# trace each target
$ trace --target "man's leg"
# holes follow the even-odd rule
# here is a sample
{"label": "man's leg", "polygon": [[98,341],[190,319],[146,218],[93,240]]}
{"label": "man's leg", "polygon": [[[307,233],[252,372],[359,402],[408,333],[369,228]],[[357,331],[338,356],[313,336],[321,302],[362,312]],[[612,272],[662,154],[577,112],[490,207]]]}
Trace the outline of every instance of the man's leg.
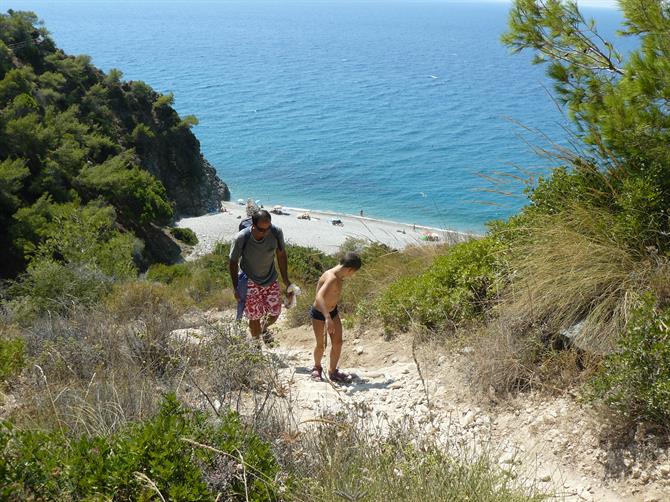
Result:
{"label": "man's leg", "polygon": [[261,287],[251,281],[248,281],[247,294],[244,313],[249,320],[249,328],[251,335],[254,340],[258,340],[260,338],[261,330],[261,320],[263,316],[263,301]]}
{"label": "man's leg", "polygon": [[249,327],[252,338],[257,340],[260,338],[261,330],[261,321],[260,319],[256,319],[254,320],[249,320]]}
{"label": "man's leg", "polygon": [[268,315],[264,317],[261,327],[261,332],[263,332],[267,330],[267,328],[276,322],[278,318],[278,316]]}
{"label": "man's leg", "polygon": [[333,320],[335,327],[335,333],[331,337],[331,347],[329,365],[329,372],[334,373],[337,368],[341,353],[343,342],[343,333],[341,321],[338,314]]}
{"label": "man's leg", "polygon": [[263,337],[264,342],[268,344],[273,344],[274,340],[271,334],[267,332],[267,328],[275,322],[280,315],[282,302],[281,297],[281,291],[278,282],[275,281],[272,285],[262,288],[261,289],[261,293],[263,313],[263,319],[260,328],[260,332]]}

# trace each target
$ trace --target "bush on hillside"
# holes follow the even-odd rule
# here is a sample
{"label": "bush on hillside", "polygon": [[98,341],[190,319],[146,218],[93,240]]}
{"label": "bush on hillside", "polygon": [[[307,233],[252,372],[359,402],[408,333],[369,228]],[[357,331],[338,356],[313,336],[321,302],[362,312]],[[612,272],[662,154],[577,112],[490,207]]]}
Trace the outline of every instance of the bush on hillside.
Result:
{"label": "bush on hillside", "polygon": [[646,421],[670,430],[670,307],[659,307],[653,297],[647,296],[641,306],[635,310],[617,346],[617,351],[604,359],[600,372],[593,384],[594,395],[601,398],[617,413],[628,421],[633,422]]}
{"label": "bush on hillside", "polygon": [[179,227],[175,227],[170,229],[170,234],[176,239],[184,243],[189,245],[194,246],[198,244],[198,240],[197,236],[194,231],[188,228]]}
{"label": "bush on hillside", "polygon": [[159,497],[166,500],[214,500],[222,496],[225,500],[242,499],[259,501],[276,499],[278,487],[274,478],[280,469],[268,444],[263,442],[252,432],[246,430],[234,413],[223,414],[216,423],[208,422],[204,413],[186,409],[171,395],[167,395],[159,413],[151,420],[130,426],[109,437],[84,437],[70,441],[59,432],[48,433],[15,429],[8,421],[0,427],[0,448],[4,453],[0,461],[0,499],[11,501],[42,499],[73,499],[100,500],[104,499],[147,500]]}
{"label": "bush on hillside", "polygon": [[65,313],[79,305],[90,306],[99,302],[112,288],[113,280],[98,269],[87,265],[71,264],[63,264],[50,259],[39,259],[32,262],[26,273],[21,276],[19,280],[11,285],[8,290],[12,299],[5,302],[6,306],[15,320],[24,324],[47,312],[53,313]]}
{"label": "bush on hillside", "polygon": [[400,279],[391,285],[379,299],[376,305],[378,313],[387,329],[406,331],[413,322],[432,330],[450,331],[455,326],[466,320],[474,318],[482,314],[488,305],[496,287],[495,248],[494,241],[490,239],[478,239],[450,247],[446,255],[437,257],[431,267],[423,274]]}
{"label": "bush on hillside", "polygon": [[286,247],[288,258],[289,277],[295,281],[302,285],[316,284],[323,272],[337,264],[337,259],[322,252],[314,248],[289,244]]}
{"label": "bush on hillside", "polygon": [[521,335],[534,330],[546,338],[553,338],[563,331],[581,323],[578,339],[580,347],[603,352],[611,349],[625,326],[633,305],[631,299],[648,289],[656,278],[658,288],[663,288],[663,276],[667,286],[667,261],[657,255],[653,248],[641,250],[622,244],[617,237],[617,216],[611,212],[588,204],[574,204],[556,214],[536,215],[519,225],[520,219],[514,220],[510,230],[500,226],[492,237],[497,238],[504,232],[503,256],[510,274],[497,311],[502,319]]}
{"label": "bush on hillside", "polygon": [[224,248],[217,248],[214,252],[192,261],[172,265],[156,264],[151,266],[147,272],[147,279],[169,285],[172,290],[188,296],[197,305],[203,308],[222,308],[228,305],[232,305],[234,301],[228,267],[228,255],[220,251]]}
{"label": "bush on hillside", "polygon": [[25,343],[21,338],[15,337],[6,337],[0,335],[0,388],[10,379],[18,374],[25,364],[24,356],[25,348]]}
{"label": "bush on hillside", "polygon": [[131,152],[118,155],[107,160],[99,165],[82,169],[76,180],[77,185],[90,198],[101,196],[109,203],[118,209],[121,216],[128,222],[154,223],[160,225],[168,224],[173,215],[173,210],[168,201],[166,192],[163,184],[147,171],[141,169],[134,160]]}

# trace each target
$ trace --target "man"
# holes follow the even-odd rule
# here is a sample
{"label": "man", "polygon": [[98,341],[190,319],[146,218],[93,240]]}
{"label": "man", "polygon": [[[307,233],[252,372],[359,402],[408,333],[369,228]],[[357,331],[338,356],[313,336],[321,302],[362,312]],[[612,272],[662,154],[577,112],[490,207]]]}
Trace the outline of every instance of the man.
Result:
{"label": "man", "polygon": [[258,210],[252,214],[252,225],[239,232],[233,240],[230,252],[229,270],[236,300],[240,301],[241,297],[238,273],[240,268],[247,277],[247,287],[244,314],[249,321],[249,329],[254,340],[260,340],[261,333],[266,344],[273,343],[272,335],[266,329],[275,322],[280,314],[282,301],[275,261],[276,256],[279,270],[286,289],[290,284],[287,268],[287,257],[283,234],[280,228],[272,225],[270,212],[264,210]]}
{"label": "man", "polygon": [[339,383],[346,383],[352,380],[350,376],[340,371],[337,366],[340,358],[343,342],[341,321],[338,312],[337,304],[341,296],[343,280],[351,277],[361,268],[361,259],[356,253],[348,252],[340,261],[338,265],[324,272],[318,281],[314,303],[309,312],[316,340],[316,345],[314,351],[314,366],[311,373],[311,378],[318,381],[323,380],[321,361],[325,351],[326,337],[331,336],[331,348],[329,362],[329,377],[331,381]]}

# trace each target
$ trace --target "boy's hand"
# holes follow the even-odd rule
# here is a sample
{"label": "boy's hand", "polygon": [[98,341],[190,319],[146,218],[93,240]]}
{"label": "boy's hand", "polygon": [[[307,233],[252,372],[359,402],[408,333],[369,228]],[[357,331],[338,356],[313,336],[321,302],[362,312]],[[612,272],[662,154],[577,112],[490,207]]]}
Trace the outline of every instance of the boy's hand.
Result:
{"label": "boy's hand", "polygon": [[331,336],[335,334],[335,325],[332,319],[333,318],[327,317],[325,323],[327,333]]}

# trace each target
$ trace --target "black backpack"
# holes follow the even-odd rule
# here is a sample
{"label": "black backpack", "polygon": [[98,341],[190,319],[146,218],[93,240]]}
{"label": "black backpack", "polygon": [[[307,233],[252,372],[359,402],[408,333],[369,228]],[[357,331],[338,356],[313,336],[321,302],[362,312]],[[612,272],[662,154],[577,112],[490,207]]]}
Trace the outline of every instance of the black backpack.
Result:
{"label": "black backpack", "polygon": [[252,226],[253,222],[252,221],[252,217],[248,217],[241,220],[238,227],[238,231],[241,231]]}

